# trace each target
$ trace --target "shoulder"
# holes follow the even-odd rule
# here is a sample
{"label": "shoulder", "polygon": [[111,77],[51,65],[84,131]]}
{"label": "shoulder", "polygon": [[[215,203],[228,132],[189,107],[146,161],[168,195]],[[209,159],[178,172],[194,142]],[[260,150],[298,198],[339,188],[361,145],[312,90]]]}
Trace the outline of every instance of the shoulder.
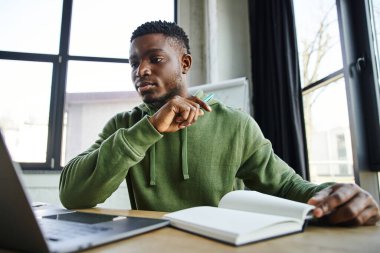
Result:
{"label": "shoulder", "polygon": [[212,104],[212,108],[214,113],[214,122],[218,121],[224,126],[228,126],[228,129],[234,129],[240,133],[243,136],[247,135],[262,139],[264,137],[261,130],[259,126],[253,117],[249,113],[245,112],[238,108],[233,108],[224,104],[224,103],[218,101]]}
{"label": "shoulder", "polygon": [[246,112],[239,108],[235,108],[228,106],[223,103],[219,101],[215,101],[211,106],[216,115],[223,118],[229,122],[238,122],[244,124],[245,124],[254,120],[250,114]]}

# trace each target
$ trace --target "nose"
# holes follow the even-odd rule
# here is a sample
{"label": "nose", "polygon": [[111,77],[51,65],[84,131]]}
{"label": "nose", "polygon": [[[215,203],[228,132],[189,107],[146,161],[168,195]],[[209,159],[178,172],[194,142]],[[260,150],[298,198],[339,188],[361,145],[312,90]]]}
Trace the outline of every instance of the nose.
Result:
{"label": "nose", "polygon": [[143,61],[142,60],[140,64],[136,70],[136,76],[139,77],[147,76],[151,74],[151,71],[150,66],[147,62]]}

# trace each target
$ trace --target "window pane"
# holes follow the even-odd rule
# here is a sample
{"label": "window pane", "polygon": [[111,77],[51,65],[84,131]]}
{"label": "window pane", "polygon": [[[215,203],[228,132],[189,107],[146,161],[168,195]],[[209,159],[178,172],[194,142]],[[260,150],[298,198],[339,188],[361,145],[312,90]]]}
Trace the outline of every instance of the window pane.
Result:
{"label": "window pane", "polygon": [[68,66],[67,84],[66,91],[70,93],[77,92],[94,92],[117,91],[136,91],[131,80],[131,72],[130,65],[126,63],[88,62],[90,61],[69,61]]}
{"label": "window pane", "polygon": [[5,139],[13,159],[18,162],[45,162],[46,158],[49,114],[52,73],[52,63],[0,60],[0,127],[5,135]]}
{"label": "window pane", "polygon": [[345,86],[343,77],[338,80],[303,96],[306,131],[309,158],[310,176],[311,181],[315,183],[320,183],[329,181],[342,182],[354,182],[352,153],[350,132],[349,125]]}
{"label": "window pane", "polygon": [[73,10],[71,30],[70,55],[106,57],[119,58],[128,58],[129,54],[129,42],[132,31],[144,22],[154,20],[160,20],[174,21],[174,0],[142,0],[136,1],[114,0],[82,0],[73,2]]}
{"label": "window pane", "polygon": [[64,124],[64,129],[61,165],[65,165],[68,161],[89,147],[96,140],[99,133],[109,119],[117,113],[129,110],[141,103],[141,101],[132,83],[130,75],[130,65],[125,63],[107,63],[95,62],[69,61],[66,96]]}
{"label": "window pane", "polygon": [[0,0],[0,32],[1,36],[0,43],[0,50],[5,51],[11,51],[37,53],[41,53],[58,54],[59,50],[59,37],[61,22],[62,4],[62,0],[11,0]]}
{"label": "window pane", "polygon": [[301,75],[302,85],[305,86],[318,80],[342,68],[342,62],[341,49],[339,35],[339,30],[335,0],[294,0],[294,8],[297,33],[297,40]]}

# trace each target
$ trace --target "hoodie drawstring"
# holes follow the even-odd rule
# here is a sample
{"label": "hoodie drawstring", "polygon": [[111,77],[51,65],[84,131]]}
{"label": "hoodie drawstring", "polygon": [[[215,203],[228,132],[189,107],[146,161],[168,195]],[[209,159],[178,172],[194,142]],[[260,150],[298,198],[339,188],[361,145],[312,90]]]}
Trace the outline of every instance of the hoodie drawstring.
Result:
{"label": "hoodie drawstring", "polygon": [[184,128],[181,132],[181,151],[182,165],[182,169],[183,179],[185,180],[189,179],[188,163],[187,150],[187,128]]}
{"label": "hoodie drawstring", "polygon": [[156,185],[156,175],[155,170],[156,172],[155,163],[155,144],[153,144],[149,153],[150,157],[150,185],[152,186]]}
{"label": "hoodie drawstring", "polygon": [[[183,128],[185,129],[180,130],[181,152],[181,162],[183,178],[184,180],[188,180],[190,178],[189,175],[188,163],[187,144],[187,128]],[[149,152],[150,172],[150,179],[149,183],[151,187],[156,185],[156,159],[155,155],[156,151],[156,144],[153,144],[150,149]],[[147,115],[152,115],[154,112],[147,106],[148,111]]]}
{"label": "hoodie drawstring", "polygon": [[[150,166],[149,170],[150,174],[150,180],[149,184],[152,186],[155,186],[156,184],[156,173],[155,154],[156,144],[153,144],[150,149],[149,152],[149,158]],[[143,116],[146,114],[149,116],[153,115],[154,112],[153,112],[149,106],[146,106],[147,110],[148,110],[147,113],[146,113],[143,112]]]}
{"label": "hoodie drawstring", "polygon": [[[187,181],[190,177],[189,176],[188,164],[187,147],[187,128],[184,128],[184,129],[180,131],[181,143],[181,160],[183,179]],[[156,167],[155,160],[156,160],[155,156],[156,144],[153,144],[150,149],[149,153],[150,163],[150,186],[155,186],[156,184]]]}

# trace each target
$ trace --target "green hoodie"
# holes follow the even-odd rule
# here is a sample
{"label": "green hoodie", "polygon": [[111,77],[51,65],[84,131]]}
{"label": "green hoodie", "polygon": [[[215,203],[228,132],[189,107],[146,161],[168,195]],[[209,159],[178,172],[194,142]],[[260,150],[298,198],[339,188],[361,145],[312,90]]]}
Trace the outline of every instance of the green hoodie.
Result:
{"label": "green hoodie", "polygon": [[[216,100],[211,100],[209,104],[213,110],[198,118],[196,123],[177,132],[160,134],[151,124],[147,118],[155,112],[144,103],[131,111],[118,114],[109,121],[99,135],[99,139],[87,150],[70,161],[63,169],[60,180],[60,198],[63,205],[68,208],[88,208],[103,202],[116,190],[129,173],[131,185],[128,185],[133,192],[136,208],[141,210],[174,211],[194,206],[205,205],[216,206],[223,195],[237,188],[236,178],[242,179],[246,187],[250,189],[277,196],[304,202],[327,185],[317,186],[305,181],[293,171],[290,167],[274,154],[270,143],[262,134],[260,129],[251,116],[238,110],[226,106]],[[203,92],[199,92],[198,97],[204,97]]]}

